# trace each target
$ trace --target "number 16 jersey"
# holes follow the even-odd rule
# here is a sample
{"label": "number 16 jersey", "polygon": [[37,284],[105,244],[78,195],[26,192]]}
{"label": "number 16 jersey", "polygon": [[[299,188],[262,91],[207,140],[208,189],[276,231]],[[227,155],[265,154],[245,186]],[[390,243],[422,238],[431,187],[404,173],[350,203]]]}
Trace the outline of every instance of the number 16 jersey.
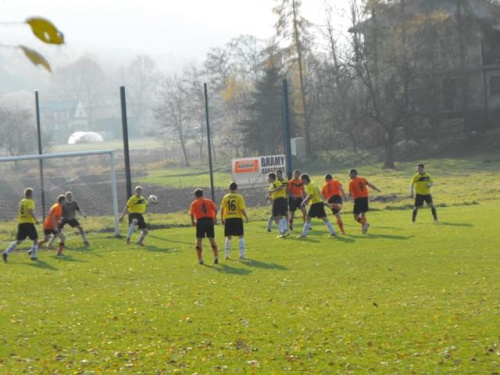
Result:
{"label": "number 16 jersey", "polygon": [[243,218],[242,210],[246,209],[245,201],[242,195],[235,193],[229,193],[224,196],[221,204],[221,208],[223,211],[223,215],[224,219],[239,218]]}

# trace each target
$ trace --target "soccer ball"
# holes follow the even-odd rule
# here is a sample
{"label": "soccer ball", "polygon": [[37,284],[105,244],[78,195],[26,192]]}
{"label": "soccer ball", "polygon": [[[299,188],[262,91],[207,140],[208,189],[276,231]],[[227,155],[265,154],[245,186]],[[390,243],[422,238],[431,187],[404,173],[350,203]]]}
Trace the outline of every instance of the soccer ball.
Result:
{"label": "soccer ball", "polygon": [[148,198],[148,202],[151,204],[158,204],[159,201],[157,196],[155,195],[150,195]]}

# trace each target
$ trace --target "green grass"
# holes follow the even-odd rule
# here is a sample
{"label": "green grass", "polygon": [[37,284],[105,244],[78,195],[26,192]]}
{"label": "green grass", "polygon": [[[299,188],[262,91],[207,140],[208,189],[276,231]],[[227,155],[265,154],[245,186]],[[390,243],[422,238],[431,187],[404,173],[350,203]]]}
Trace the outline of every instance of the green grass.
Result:
{"label": "green grass", "polygon": [[[66,260],[57,260],[52,252],[42,251],[39,262],[30,262],[25,253],[12,253],[8,264],[2,265],[0,306],[0,373],[5,374],[30,373],[186,373],[362,373],[400,374],[445,373],[494,373],[500,366],[500,255],[496,218],[500,202],[494,201],[484,205],[440,208],[441,224],[433,224],[428,210],[422,211],[416,226],[409,225],[409,211],[376,211],[369,215],[372,226],[370,234],[361,236],[357,225],[345,214],[348,236],[338,239],[327,238],[325,226],[316,221],[309,240],[280,239],[264,232],[262,220],[247,224],[247,261],[229,260],[212,266],[210,252],[205,248],[206,267],[197,265],[193,247],[193,228],[182,228],[152,231],[146,248],[126,247],[122,241],[103,235],[91,234],[92,248],[80,248],[77,236],[70,236]],[[222,247],[222,229],[219,225],[216,235]],[[238,257],[234,243],[232,257]]]}
{"label": "green grass", "polygon": [[[274,373],[375,374],[497,374],[500,368],[500,253],[497,218],[500,207],[499,160],[482,157],[467,160],[445,159],[426,161],[438,184],[433,191],[441,223],[435,225],[428,209],[420,211],[417,225],[410,225],[410,200],[405,198],[415,163],[400,164],[398,171],[383,171],[377,166],[360,166],[360,172],[383,190],[381,194],[391,199],[374,202],[368,216],[372,226],[368,235],[363,236],[349,214],[353,203],[346,204],[344,218],[348,235],[337,239],[328,239],[326,226],[315,220],[309,239],[279,239],[263,230],[269,207],[250,208],[251,221],[246,227],[248,261],[222,260],[220,265],[212,265],[210,250],[205,242],[205,267],[197,264],[194,248],[194,231],[185,212],[148,216],[151,224],[171,224],[172,228],[152,231],[144,248],[124,246],[124,241],[97,231],[103,227],[111,228],[110,218],[91,218],[82,222],[90,232],[91,248],[80,247],[79,237],[69,231],[67,259],[56,259],[54,252],[42,251],[38,262],[30,262],[25,252],[12,253],[7,264],[0,264],[0,373],[150,374]],[[205,186],[201,169],[157,171],[158,181],[168,186],[187,180],[194,186]],[[16,233],[14,223],[0,223],[1,246],[6,247]],[[222,226],[217,226],[218,247],[223,248]],[[221,173],[215,181],[225,187],[227,174]],[[233,241],[232,259],[237,259],[237,241]],[[312,173],[317,182],[326,171]],[[345,171],[333,171],[344,177]]]}

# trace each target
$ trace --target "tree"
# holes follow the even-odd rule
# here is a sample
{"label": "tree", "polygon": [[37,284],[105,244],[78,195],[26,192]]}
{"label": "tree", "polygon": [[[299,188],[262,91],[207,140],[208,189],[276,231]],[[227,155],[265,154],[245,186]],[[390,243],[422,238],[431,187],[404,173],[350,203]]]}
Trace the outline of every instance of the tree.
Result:
{"label": "tree", "polygon": [[187,141],[189,133],[192,131],[192,115],[189,110],[189,104],[188,88],[185,81],[179,76],[175,74],[166,77],[161,81],[157,96],[157,103],[153,110],[155,118],[163,129],[163,136],[168,137],[170,132],[174,131],[177,142],[180,144],[186,166],[190,166],[187,150]]}
{"label": "tree", "polygon": [[17,156],[35,153],[37,149],[37,134],[34,120],[31,112],[26,109],[7,108],[2,106],[0,109],[0,146],[9,156]]}

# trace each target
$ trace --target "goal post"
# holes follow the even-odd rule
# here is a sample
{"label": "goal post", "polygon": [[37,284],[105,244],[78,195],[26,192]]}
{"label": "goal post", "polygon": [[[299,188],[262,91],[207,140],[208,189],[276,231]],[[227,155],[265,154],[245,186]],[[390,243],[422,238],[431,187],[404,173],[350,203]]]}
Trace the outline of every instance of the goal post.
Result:
{"label": "goal post", "polygon": [[114,219],[114,230],[115,236],[119,236],[119,214],[118,207],[117,184],[116,174],[115,155],[115,150],[89,150],[91,151],[68,152],[45,154],[38,154],[18,156],[0,157],[0,163],[5,162],[14,162],[34,160],[40,160],[64,158],[71,158],[98,155],[108,155],[110,163],[111,190],[112,202],[112,208]]}

